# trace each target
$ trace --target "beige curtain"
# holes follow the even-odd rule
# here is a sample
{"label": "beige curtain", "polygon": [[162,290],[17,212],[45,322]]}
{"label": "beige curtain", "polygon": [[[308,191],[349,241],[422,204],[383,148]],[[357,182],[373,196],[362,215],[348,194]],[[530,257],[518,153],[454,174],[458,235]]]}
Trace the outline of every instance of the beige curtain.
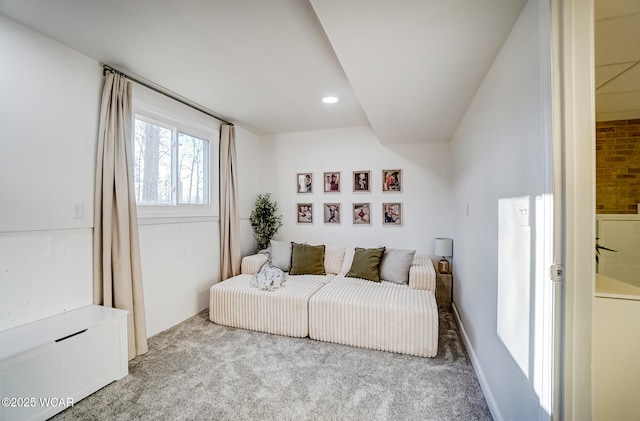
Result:
{"label": "beige curtain", "polygon": [[241,259],[241,251],[239,237],[239,221],[237,203],[237,172],[235,140],[235,127],[230,125],[222,125],[220,139],[220,216],[221,238],[221,280],[227,279],[240,273]]}
{"label": "beige curtain", "polygon": [[140,258],[136,205],[133,187],[132,130],[131,87],[129,81],[123,76],[108,72],[105,77],[102,99],[98,138],[94,212],[94,303],[129,311],[128,318],[128,354],[130,359],[148,351]]}

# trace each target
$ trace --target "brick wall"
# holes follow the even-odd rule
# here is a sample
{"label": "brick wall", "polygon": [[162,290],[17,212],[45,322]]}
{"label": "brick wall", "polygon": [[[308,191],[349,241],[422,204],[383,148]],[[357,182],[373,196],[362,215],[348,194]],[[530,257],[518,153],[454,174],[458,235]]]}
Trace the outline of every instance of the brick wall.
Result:
{"label": "brick wall", "polygon": [[596,122],[596,214],[637,214],[637,205],[640,201],[640,119]]}

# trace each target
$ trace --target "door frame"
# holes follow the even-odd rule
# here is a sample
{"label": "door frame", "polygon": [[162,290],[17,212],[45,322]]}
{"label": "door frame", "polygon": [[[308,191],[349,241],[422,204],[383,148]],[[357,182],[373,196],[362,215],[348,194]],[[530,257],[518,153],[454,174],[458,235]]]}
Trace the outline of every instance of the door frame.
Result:
{"label": "door frame", "polygon": [[555,335],[557,342],[556,349],[554,389],[554,413],[561,419],[571,420],[580,419],[588,420],[592,418],[591,350],[592,346],[592,305],[595,276],[594,246],[595,242],[595,129],[594,48],[594,0],[551,0],[552,14],[551,30],[552,42],[552,89],[555,211],[554,209],[554,261],[564,265],[564,282],[561,288],[559,327]]}

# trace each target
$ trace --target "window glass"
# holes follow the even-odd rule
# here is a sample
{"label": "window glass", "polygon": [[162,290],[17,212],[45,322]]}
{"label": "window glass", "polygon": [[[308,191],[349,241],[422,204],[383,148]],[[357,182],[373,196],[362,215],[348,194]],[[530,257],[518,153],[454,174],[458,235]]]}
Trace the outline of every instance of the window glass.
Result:
{"label": "window glass", "polygon": [[172,140],[172,131],[164,127],[138,119],[135,120],[134,161],[134,180],[136,200],[137,204],[149,204],[170,205],[172,201],[172,166],[171,162],[172,154],[171,148]]}
{"label": "window glass", "polygon": [[[176,116],[168,117],[157,111],[147,110],[138,104],[135,117],[133,143],[134,177],[135,194],[139,217],[152,219],[192,217],[213,217],[217,215],[217,160],[211,156],[217,153],[217,130],[209,128],[198,123],[191,123]],[[216,165],[212,171],[212,163]]]}
{"label": "window glass", "polygon": [[209,143],[205,140],[183,133],[178,133],[178,178],[179,182],[178,187],[178,203],[185,204],[203,204],[209,202],[207,177],[208,171],[206,167]]}

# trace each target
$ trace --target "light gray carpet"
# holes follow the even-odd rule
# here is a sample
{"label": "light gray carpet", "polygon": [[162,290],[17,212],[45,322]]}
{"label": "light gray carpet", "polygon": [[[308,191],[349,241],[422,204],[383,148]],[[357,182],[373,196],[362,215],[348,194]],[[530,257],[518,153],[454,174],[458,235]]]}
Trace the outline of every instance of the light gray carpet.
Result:
{"label": "light gray carpet", "polygon": [[62,420],[312,420],[491,420],[490,414],[451,313],[441,311],[439,352],[437,358],[424,358],[318,342],[307,338],[298,339],[220,326],[210,322],[206,311],[149,339],[149,353],[131,361],[129,375],[86,398],[53,419]]}

